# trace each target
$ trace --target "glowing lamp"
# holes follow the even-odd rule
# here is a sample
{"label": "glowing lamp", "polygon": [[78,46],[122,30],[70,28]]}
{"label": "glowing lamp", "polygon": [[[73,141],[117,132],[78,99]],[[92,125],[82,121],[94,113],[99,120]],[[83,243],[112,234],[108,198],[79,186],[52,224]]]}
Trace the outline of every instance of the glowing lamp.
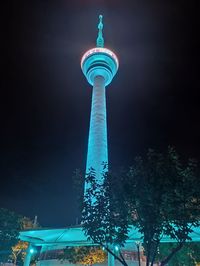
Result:
{"label": "glowing lamp", "polygon": [[36,251],[32,248],[30,250],[31,255],[32,254]]}

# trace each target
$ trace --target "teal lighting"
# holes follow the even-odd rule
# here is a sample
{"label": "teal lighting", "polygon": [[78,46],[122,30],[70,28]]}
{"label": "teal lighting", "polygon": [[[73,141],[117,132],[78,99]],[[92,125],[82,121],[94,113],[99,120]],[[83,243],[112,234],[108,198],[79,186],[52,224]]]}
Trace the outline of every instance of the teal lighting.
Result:
{"label": "teal lighting", "polygon": [[[103,171],[102,167],[102,161],[108,162],[107,136],[106,113],[105,91],[105,87],[112,79],[116,73],[119,65],[117,57],[112,51],[102,47],[96,47],[91,49],[84,54],[81,61],[82,70],[88,81],[93,87],[93,93],[89,136],[88,147],[88,151],[86,171],[87,172],[90,166],[96,167],[100,167],[100,171],[97,174],[100,181],[102,180],[102,176],[101,171]],[[33,229],[19,232],[19,239],[29,243],[29,249],[28,247],[24,265],[26,266],[30,265],[31,254],[40,250],[41,252],[51,250],[58,250],[65,248],[66,246],[70,247],[83,246],[95,246],[92,240],[87,238],[81,226],[71,226],[73,227],[68,227],[56,229]],[[144,237],[138,229],[130,225],[127,234],[127,238],[124,249],[128,249],[133,247],[134,243],[139,243]],[[190,229],[189,236],[193,242],[200,242],[200,227],[191,227]],[[102,64],[105,64],[105,67],[111,68],[110,73],[110,81],[108,76],[108,79],[106,84],[106,78],[107,72],[100,71],[101,66],[96,66],[92,65],[95,61],[99,62],[98,58],[102,58]],[[171,239],[170,236],[162,235],[161,243],[167,243],[172,242],[176,243],[176,239]],[[42,261],[39,260],[37,264],[50,264],[46,259]],[[99,74],[91,76],[88,73],[90,66],[93,72]],[[112,246],[114,252],[119,251],[119,246]],[[107,243],[105,243],[105,247],[101,249],[107,249]],[[84,188],[87,189],[87,183]],[[93,57],[93,61],[89,61]],[[102,17],[100,21],[102,24]],[[98,29],[102,31],[102,28]],[[36,248],[31,248],[32,246]]]}
{"label": "teal lighting", "polygon": [[103,25],[102,21],[103,17],[102,15],[99,15],[99,19],[98,30],[99,30],[97,39],[96,44],[97,47],[104,47],[104,40],[102,31],[103,29]]}
{"label": "teal lighting", "polygon": [[88,50],[83,56],[81,60],[81,67],[84,74],[88,82],[93,86],[94,84],[94,78],[97,76],[101,76],[104,78],[105,82],[104,86],[106,86],[111,83],[111,82],[113,78],[117,72],[119,66],[119,62],[117,57],[114,52],[106,48],[104,48],[103,29],[103,25],[102,21],[103,17],[101,14],[99,17],[98,31],[98,35],[96,43],[96,47]]}
{"label": "teal lighting", "polygon": [[[67,246],[74,246],[78,245],[80,246],[95,245],[92,241],[87,239],[82,227],[64,227],[66,228],[52,229],[35,229],[33,230],[21,231],[19,236],[20,240],[28,242],[33,244],[37,246],[55,246],[60,247],[60,245]],[[142,241],[142,235],[135,226],[130,226],[128,234],[128,238],[126,242],[128,244],[129,242],[132,246],[137,241]],[[200,227],[191,227],[191,231],[189,235],[193,242],[200,242]],[[176,240],[169,237],[170,236],[163,235],[162,236],[161,242],[164,243],[172,242],[176,242]]]}
{"label": "teal lighting", "polygon": [[[90,120],[89,136],[88,143],[88,148],[86,168],[86,172],[87,174],[92,167],[95,171],[95,177],[97,182],[101,183],[103,180],[103,175],[109,169],[103,166],[108,165],[108,158],[107,135],[106,103],[105,89],[107,85],[109,85],[117,72],[119,66],[119,62],[117,57],[114,52],[104,47],[103,28],[103,17],[101,14],[99,17],[98,34],[96,42],[96,47],[89,50],[84,54],[81,60],[81,68],[89,84],[93,86],[92,101]],[[86,191],[89,184],[85,184],[85,191]]]}
{"label": "teal lighting", "polygon": [[109,85],[117,72],[119,66],[119,62],[117,56],[110,50],[106,48],[102,47],[96,47],[87,51],[83,56],[81,60],[81,67],[84,74],[88,82],[93,86],[94,84],[94,79],[96,76],[100,76],[104,77],[105,81],[105,86]]}
{"label": "teal lighting", "polygon": [[117,253],[119,251],[119,247],[117,246],[114,247],[114,248]]}
{"label": "teal lighting", "polygon": [[32,248],[30,250],[31,255],[32,254],[36,251]]}

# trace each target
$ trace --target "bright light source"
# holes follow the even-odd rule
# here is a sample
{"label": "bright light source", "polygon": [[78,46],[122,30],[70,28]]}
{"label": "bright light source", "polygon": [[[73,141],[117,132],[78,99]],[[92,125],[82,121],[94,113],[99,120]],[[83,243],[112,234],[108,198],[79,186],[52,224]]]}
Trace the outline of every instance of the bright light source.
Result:
{"label": "bright light source", "polygon": [[119,251],[119,247],[117,246],[113,247],[115,248],[115,251]]}
{"label": "bright light source", "polygon": [[83,63],[87,57],[92,56],[90,55],[95,54],[102,53],[107,54],[112,57],[115,61],[117,65],[117,70],[119,66],[119,61],[116,55],[115,54],[115,53],[110,50],[106,48],[99,47],[95,47],[95,48],[90,49],[84,53],[84,54],[81,59],[81,69],[83,65]]}
{"label": "bright light source", "polygon": [[31,255],[32,254],[34,253],[34,249],[32,247],[30,250]]}

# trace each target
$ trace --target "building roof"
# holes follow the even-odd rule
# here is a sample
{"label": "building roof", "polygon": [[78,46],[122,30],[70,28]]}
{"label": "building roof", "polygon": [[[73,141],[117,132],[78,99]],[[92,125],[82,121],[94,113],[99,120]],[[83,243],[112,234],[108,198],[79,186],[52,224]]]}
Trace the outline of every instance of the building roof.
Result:
{"label": "building roof", "polygon": [[[26,241],[35,245],[42,246],[40,245],[67,246],[82,246],[93,245],[92,241],[88,241],[87,238],[84,233],[81,226],[77,226],[79,227],[70,227],[58,229],[39,229],[35,230],[21,231],[19,237],[22,241]],[[142,235],[138,231],[136,228],[132,227],[129,232],[129,237],[127,241],[127,243],[132,243],[136,241],[138,241],[142,239]],[[193,232],[190,234],[190,238],[191,236],[193,242],[200,242],[200,227],[196,228],[193,228]],[[172,240],[168,237],[164,236],[161,242],[172,242],[175,240]]]}

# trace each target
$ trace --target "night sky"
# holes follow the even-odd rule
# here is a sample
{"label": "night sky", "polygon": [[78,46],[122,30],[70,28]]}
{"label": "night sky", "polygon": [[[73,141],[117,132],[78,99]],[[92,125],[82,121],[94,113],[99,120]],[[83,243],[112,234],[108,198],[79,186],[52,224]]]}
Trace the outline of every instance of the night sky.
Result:
{"label": "night sky", "polygon": [[81,56],[86,50],[95,46],[97,32],[98,14],[104,14],[104,30],[105,46],[115,51],[119,58],[120,66],[117,74],[107,91],[109,158],[110,167],[129,166],[136,155],[143,155],[149,147],[163,151],[170,145],[174,146],[183,158],[194,157],[200,160],[200,102],[199,43],[199,18],[200,10],[199,1],[121,0],[88,0],[58,1],[30,0],[28,1],[9,1],[2,9],[1,41],[6,47],[1,50],[2,80],[1,92],[0,169],[0,207],[5,207],[33,219],[36,214],[41,225],[45,227],[60,227],[74,224],[79,213],[77,209],[76,196],[72,180],[73,173],[76,168],[85,169],[91,97],[92,90],[82,73],[80,67]]}

